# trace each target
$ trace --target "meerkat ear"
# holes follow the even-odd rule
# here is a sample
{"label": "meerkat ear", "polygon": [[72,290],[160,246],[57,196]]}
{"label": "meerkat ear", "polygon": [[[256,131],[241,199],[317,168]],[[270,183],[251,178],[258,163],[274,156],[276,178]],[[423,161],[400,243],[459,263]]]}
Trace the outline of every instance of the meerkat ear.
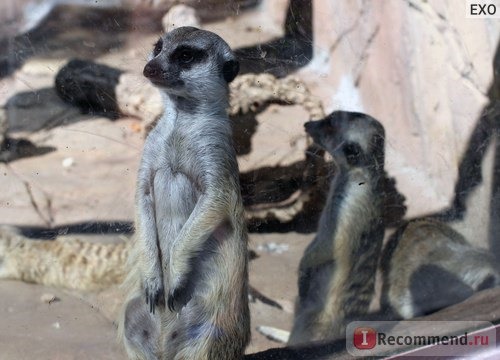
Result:
{"label": "meerkat ear", "polygon": [[234,79],[237,75],[239,71],[239,62],[235,59],[231,60],[229,60],[224,63],[222,70],[223,76],[227,83],[229,83],[234,80]]}

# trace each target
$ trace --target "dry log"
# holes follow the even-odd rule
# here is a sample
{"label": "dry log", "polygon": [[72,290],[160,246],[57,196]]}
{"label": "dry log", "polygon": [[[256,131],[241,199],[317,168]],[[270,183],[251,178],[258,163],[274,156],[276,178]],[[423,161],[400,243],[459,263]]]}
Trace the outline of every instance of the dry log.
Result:
{"label": "dry log", "polygon": [[93,114],[101,114],[111,118],[117,118],[119,115],[119,109],[115,89],[118,85],[120,76],[122,71],[108,66],[80,59],[73,59],[66,64],[58,73],[55,80],[55,88],[58,94],[63,100],[80,108],[83,112]]}

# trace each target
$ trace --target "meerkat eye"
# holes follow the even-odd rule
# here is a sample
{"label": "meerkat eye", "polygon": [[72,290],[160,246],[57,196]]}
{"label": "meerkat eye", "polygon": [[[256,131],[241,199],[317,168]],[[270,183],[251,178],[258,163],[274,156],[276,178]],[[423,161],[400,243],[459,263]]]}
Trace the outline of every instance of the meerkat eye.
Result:
{"label": "meerkat eye", "polygon": [[156,42],[153,52],[153,56],[155,57],[158,56],[158,55],[161,51],[163,46],[163,42],[161,38]]}
{"label": "meerkat eye", "polygon": [[180,62],[186,64],[190,63],[194,60],[194,56],[192,52],[189,50],[183,50],[179,55],[179,57],[178,58]]}
{"label": "meerkat eye", "polygon": [[173,52],[170,58],[172,62],[178,64],[182,69],[186,69],[192,67],[196,63],[200,63],[208,58],[208,54],[205,50],[197,48],[184,45],[181,45]]}

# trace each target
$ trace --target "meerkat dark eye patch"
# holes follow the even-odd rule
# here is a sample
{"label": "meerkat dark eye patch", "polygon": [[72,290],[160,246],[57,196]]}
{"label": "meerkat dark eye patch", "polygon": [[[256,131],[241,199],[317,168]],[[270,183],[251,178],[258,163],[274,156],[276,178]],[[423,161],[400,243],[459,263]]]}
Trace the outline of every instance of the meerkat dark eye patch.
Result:
{"label": "meerkat dark eye patch", "polygon": [[177,64],[181,67],[185,69],[189,69],[194,64],[202,62],[207,56],[206,51],[188,46],[180,46],[171,54],[171,61]]}
{"label": "meerkat dark eye patch", "polygon": [[157,55],[161,52],[163,45],[163,40],[160,38],[156,43],[154,47],[153,54],[154,57],[159,56]]}
{"label": "meerkat dark eye patch", "polygon": [[354,165],[358,163],[362,154],[362,150],[359,144],[351,142],[347,142],[343,147],[343,151],[345,156],[346,156],[348,163]]}

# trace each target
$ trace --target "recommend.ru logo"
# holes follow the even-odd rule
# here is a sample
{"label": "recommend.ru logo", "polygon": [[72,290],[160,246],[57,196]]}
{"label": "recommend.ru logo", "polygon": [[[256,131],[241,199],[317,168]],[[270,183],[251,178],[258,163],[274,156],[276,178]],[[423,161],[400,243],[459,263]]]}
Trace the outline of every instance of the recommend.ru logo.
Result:
{"label": "recommend.ru logo", "polygon": [[376,346],[376,340],[377,332],[375,329],[368,327],[359,327],[354,329],[353,334],[353,345],[358,349],[362,350],[371,349]]}
{"label": "recommend.ru logo", "polygon": [[482,321],[393,321],[365,322],[357,321],[349,324],[346,329],[346,344],[348,352],[355,356],[383,356],[407,353],[412,356],[470,356],[496,348],[496,330],[491,323]]}

